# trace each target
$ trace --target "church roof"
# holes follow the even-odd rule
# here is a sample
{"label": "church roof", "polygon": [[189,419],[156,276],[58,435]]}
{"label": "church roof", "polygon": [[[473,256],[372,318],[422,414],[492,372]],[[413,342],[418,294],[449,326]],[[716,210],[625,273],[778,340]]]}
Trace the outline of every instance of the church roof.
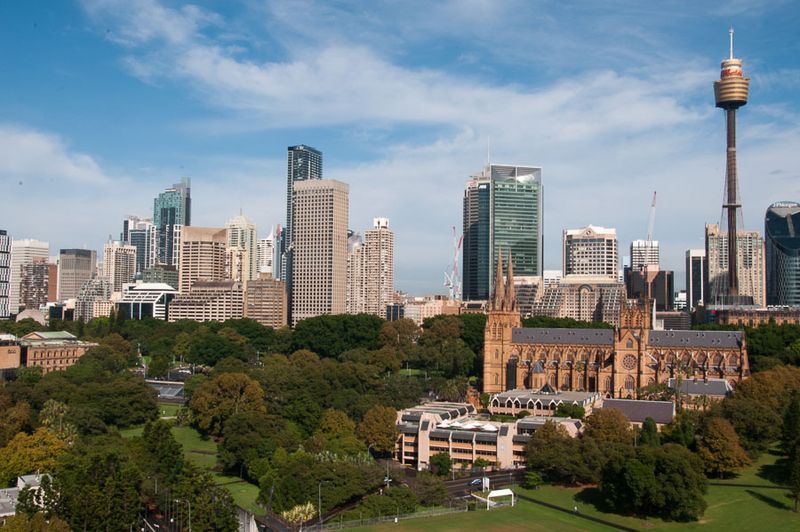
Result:
{"label": "church roof", "polygon": [[642,423],[650,416],[657,424],[668,424],[673,420],[675,413],[675,404],[671,401],[657,401],[643,400],[621,399],[604,399],[601,409],[615,409],[621,411],[631,422]]}
{"label": "church roof", "polygon": [[739,331],[702,331],[680,330],[666,330],[662,331],[650,331],[649,336],[648,345],[655,347],[691,347],[714,348],[723,348],[738,349],[742,344],[743,333]]}
{"label": "church roof", "polygon": [[614,331],[611,329],[590,329],[568,328],[514,328],[512,331],[512,343],[521,344],[557,344],[580,345],[614,345]]}

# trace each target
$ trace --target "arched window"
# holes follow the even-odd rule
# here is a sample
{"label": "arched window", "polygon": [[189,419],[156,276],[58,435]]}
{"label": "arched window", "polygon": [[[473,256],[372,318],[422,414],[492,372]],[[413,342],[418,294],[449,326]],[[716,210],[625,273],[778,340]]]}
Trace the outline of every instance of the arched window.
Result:
{"label": "arched window", "polygon": [[556,375],[554,374],[553,373],[550,377],[549,381],[551,386],[556,387],[557,385]]}
{"label": "arched window", "polygon": [[499,349],[495,349],[495,359],[499,359]]}
{"label": "arched window", "polygon": [[612,387],[612,381],[611,377],[606,377],[604,381],[604,390],[607,391],[611,391]]}
{"label": "arched window", "polygon": [[563,386],[562,387],[567,390],[571,388],[570,377],[568,374],[564,374],[562,382],[563,382]]}
{"label": "arched window", "polygon": [[651,377],[647,379],[647,386],[651,386],[655,385],[655,379]]}
{"label": "arched window", "polygon": [[499,384],[499,380],[498,375],[497,373],[494,373],[493,378],[494,384],[497,385]]}
{"label": "arched window", "polygon": [[633,391],[635,387],[635,381],[633,377],[629,375],[625,379],[624,385],[627,392],[628,391]]}
{"label": "arched window", "polygon": [[629,338],[626,344],[626,348],[633,348],[633,341],[630,339]]}

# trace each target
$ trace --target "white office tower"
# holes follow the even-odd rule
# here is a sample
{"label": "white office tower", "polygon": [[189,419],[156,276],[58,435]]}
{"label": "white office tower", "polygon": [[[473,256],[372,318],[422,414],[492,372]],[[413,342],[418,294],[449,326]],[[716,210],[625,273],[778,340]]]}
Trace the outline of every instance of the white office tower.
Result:
{"label": "white office tower", "polygon": [[105,244],[104,249],[102,275],[110,282],[112,292],[119,292],[121,293],[124,285],[134,280],[137,268],[137,248],[132,245],[125,245],[118,241],[110,241]]}
{"label": "white office tower", "polygon": [[658,241],[652,240],[635,240],[631,242],[630,251],[630,265],[633,271],[639,271],[640,268],[651,265],[659,266],[660,262],[659,249],[659,245]]}
{"label": "white office tower", "polygon": [[37,259],[42,259],[47,260],[49,256],[49,243],[32,239],[12,239],[11,244],[10,274],[9,283],[9,310],[10,314],[15,315],[19,312],[21,302],[20,295],[21,272],[24,266],[31,264]]}
{"label": "white office tower", "polygon": [[341,314],[346,312],[347,242],[348,211],[349,205],[349,188],[347,184],[333,180],[313,180],[295,182],[293,190],[292,251],[291,315],[289,320],[293,326],[302,319],[327,314]]}
{"label": "white office tower", "polygon": [[227,232],[227,249],[236,266],[231,273],[231,279],[238,281],[246,281],[258,278],[258,266],[257,245],[256,226],[242,214],[229,220],[225,225]]}
{"label": "white office tower", "polygon": [[[764,240],[758,231],[737,230],[736,238],[738,285],[738,295],[752,297],[754,306],[766,307],[765,252]],[[707,280],[708,286],[706,305],[717,305],[724,304],[725,296],[728,292],[728,252],[727,231],[722,231],[718,224],[706,224],[706,254],[708,274]]]}
{"label": "white office tower", "polygon": [[394,291],[394,234],[389,228],[389,220],[385,218],[373,218],[373,229],[366,231],[364,235],[365,273],[365,312],[385,318],[386,306],[392,302]]}
{"label": "white office tower", "polygon": [[120,240],[124,244],[136,247],[136,270],[137,278],[140,278],[144,271],[153,267],[156,263],[158,250],[157,241],[157,230],[151,219],[131,215],[123,221],[123,229]]}
{"label": "white office tower", "polygon": [[573,276],[579,276],[605,278],[618,282],[619,270],[619,260],[616,229],[590,225],[584,228],[571,230],[564,230],[563,235],[562,261],[564,277]]}
{"label": "white office tower", "polygon": [[365,256],[365,252],[363,240],[359,233],[351,232],[348,237],[347,275],[346,292],[346,312],[349,314],[358,314],[366,312],[366,288],[365,283],[366,279]]}
{"label": "white office tower", "polygon": [[275,277],[275,272],[273,267],[275,254],[275,236],[274,229],[272,229],[268,237],[259,239],[257,243],[257,273],[265,273]]}

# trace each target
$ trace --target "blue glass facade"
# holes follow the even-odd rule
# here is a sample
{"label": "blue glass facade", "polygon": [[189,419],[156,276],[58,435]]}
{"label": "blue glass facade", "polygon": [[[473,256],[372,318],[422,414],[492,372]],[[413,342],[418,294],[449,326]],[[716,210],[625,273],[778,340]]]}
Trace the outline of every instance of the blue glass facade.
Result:
{"label": "blue glass facade", "polygon": [[793,202],[780,202],[772,205],[768,208],[765,218],[765,226],[767,305],[779,305],[800,306],[800,204]]}

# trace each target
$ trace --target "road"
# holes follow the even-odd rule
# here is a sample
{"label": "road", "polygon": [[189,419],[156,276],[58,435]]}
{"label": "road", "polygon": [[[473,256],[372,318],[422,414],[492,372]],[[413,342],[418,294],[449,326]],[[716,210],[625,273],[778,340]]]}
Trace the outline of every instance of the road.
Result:
{"label": "road", "polygon": [[[485,475],[490,481],[490,489],[505,487],[515,484],[519,484],[524,480],[525,469],[513,470],[490,472]],[[477,474],[472,476],[453,480],[449,480],[445,482],[449,497],[462,497],[468,495],[473,492],[481,490],[481,485],[475,486],[469,485],[474,479],[482,479],[483,475]]]}

